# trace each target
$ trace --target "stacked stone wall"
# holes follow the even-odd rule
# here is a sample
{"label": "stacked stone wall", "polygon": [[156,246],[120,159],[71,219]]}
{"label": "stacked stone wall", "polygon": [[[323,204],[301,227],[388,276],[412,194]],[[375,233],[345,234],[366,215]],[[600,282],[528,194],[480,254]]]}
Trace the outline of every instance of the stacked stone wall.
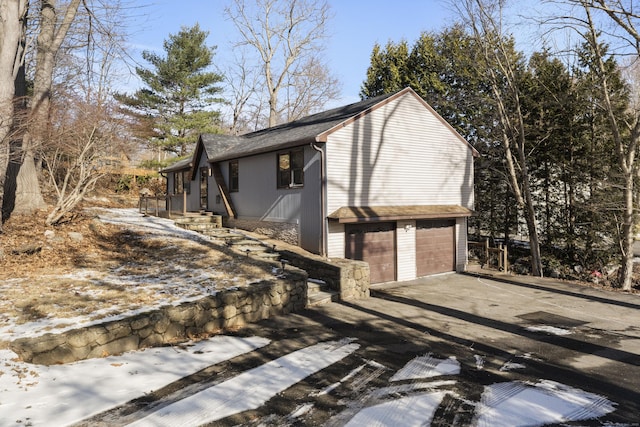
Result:
{"label": "stacked stone wall", "polygon": [[222,291],[193,302],[189,302],[174,306],[168,306],[127,318],[73,330],[58,334],[49,334],[33,338],[23,338],[13,341],[10,346],[24,361],[37,364],[49,365],[73,362],[90,358],[105,357],[143,348],[173,344],[206,337],[275,316],[303,310],[307,304],[307,273],[290,267],[285,278],[262,282],[236,289]]}
{"label": "stacked stone wall", "polygon": [[278,222],[273,222],[256,220],[236,219],[225,217],[223,220],[223,225],[228,228],[236,228],[253,232],[293,245],[299,245],[299,234],[297,224]]}
{"label": "stacked stone wall", "polygon": [[361,261],[346,259],[326,259],[322,257],[309,254],[302,254],[288,250],[280,250],[281,258],[285,260],[292,265],[307,272],[310,278],[323,280],[333,290],[339,292],[340,298],[342,300],[366,298],[370,296],[370,271],[368,263]]}

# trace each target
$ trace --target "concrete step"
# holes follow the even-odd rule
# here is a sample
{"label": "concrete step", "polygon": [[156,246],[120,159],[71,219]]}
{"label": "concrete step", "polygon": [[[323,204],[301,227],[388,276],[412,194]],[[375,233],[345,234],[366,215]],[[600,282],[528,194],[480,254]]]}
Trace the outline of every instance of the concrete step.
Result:
{"label": "concrete step", "polygon": [[208,215],[196,215],[180,217],[175,219],[174,221],[181,224],[192,223],[216,223],[220,222],[222,217],[219,215],[215,215],[212,214]]}
{"label": "concrete step", "polygon": [[180,227],[188,230],[202,232],[218,229],[220,227],[219,226],[213,223],[184,223],[182,224],[176,224]]}
{"label": "concrete step", "polygon": [[339,296],[337,292],[331,291],[328,292],[324,291],[318,291],[308,296],[308,306],[316,306],[329,303],[334,302],[339,300]]}
{"label": "concrete step", "polygon": [[174,223],[178,226],[189,230],[202,232],[208,230],[222,228],[222,217],[219,215],[193,215],[191,216],[187,216],[174,219]]}
{"label": "concrete step", "polygon": [[254,254],[266,252],[268,248],[262,245],[237,245],[235,244],[231,246],[233,250],[246,254],[248,251],[250,254]]}
{"label": "concrete step", "polygon": [[307,289],[308,295],[323,291],[327,292],[331,290],[325,282],[321,281],[317,281],[313,279],[309,279],[307,282]]}
{"label": "concrete step", "polygon": [[312,278],[307,281],[307,286],[308,306],[314,306],[328,303],[340,300],[339,299],[339,293],[332,290],[329,287],[324,281]]}
{"label": "concrete step", "polygon": [[223,239],[242,239],[243,237],[237,234],[231,232],[227,229],[223,228],[212,228],[214,229],[209,229],[202,231],[202,234],[206,235],[212,238]]}
{"label": "concrete step", "polygon": [[280,254],[276,252],[270,252],[264,251],[266,252],[259,252],[254,255],[256,255],[261,258],[274,261],[278,261],[280,257]]}
{"label": "concrete step", "polygon": [[249,239],[244,236],[243,235],[241,239],[234,240],[233,243],[235,245],[240,245],[247,246],[256,245],[265,246],[259,240]]}

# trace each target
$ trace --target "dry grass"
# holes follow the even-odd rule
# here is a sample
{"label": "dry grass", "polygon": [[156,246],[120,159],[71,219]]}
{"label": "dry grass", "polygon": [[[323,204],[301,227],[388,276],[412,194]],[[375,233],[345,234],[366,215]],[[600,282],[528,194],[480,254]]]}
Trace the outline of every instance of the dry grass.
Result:
{"label": "dry grass", "polygon": [[[72,221],[54,228],[44,227],[44,212],[29,216],[14,216],[5,223],[0,246],[0,291],[3,297],[0,301],[0,330],[4,328],[5,336],[12,333],[10,326],[36,322],[50,323],[51,319],[57,319],[56,326],[47,325],[45,329],[66,327],[82,318],[92,321],[117,314],[199,297],[219,289],[235,286],[243,286],[272,276],[270,265],[233,254],[224,245],[173,236],[148,235],[140,231],[102,222],[89,212],[85,212]],[[34,254],[14,253],[17,248],[39,248]],[[70,232],[83,233],[81,242],[69,236]]]}

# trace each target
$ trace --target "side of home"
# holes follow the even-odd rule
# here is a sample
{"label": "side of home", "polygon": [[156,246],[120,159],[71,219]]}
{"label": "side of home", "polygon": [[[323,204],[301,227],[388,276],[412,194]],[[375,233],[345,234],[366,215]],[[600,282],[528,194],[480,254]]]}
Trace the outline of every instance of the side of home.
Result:
{"label": "side of home", "polygon": [[188,178],[187,211],[207,210],[222,214],[226,226],[256,230],[298,245],[311,252],[332,258],[360,259],[371,263],[372,283],[393,280],[406,280],[428,274],[465,269],[466,261],[466,220],[473,208],[473,158],[477,153],[434,111],[410,89],[405,90],[310,116],[291,123],[240,136],[202,135],[192,159],[166,169],[168,190],[173,195]]}
{"label": "side of home", "polygon": [[436,113],[412,91],[403,96],[389,99],[377,106],[375,110],[342,127],[328,131],[321,138],[326,139],[328,236],[328,256],[333,257],[360,258],[370,261],[372,281],[406,280],[430,274],[464,269],[467,260],[466,249],[466,220],[473,208],[473,158],[475,151]]}

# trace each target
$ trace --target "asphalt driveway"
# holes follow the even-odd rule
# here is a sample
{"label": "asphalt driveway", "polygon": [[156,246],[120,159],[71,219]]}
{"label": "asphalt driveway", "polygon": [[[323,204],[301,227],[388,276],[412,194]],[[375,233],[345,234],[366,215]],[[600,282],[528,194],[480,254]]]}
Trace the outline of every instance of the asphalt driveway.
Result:
{"label": "asphalt driveway", "polygon": [[[312,308],[300,313],[268,320],[239,331],[239,335],[256,335],[271,338],[271,344],[251,353],[210,368],[145,398],[90,420],[87,425],[116,425],[121,414],[130,417],[147,405],[169,403],[213,383],[217,383],[287,354],[320,342],[351,339],[360,346],[357,351],[273,397],[263,407],[219,420],[214,425],[318,425],[329,426],[358,425],[402,425],[461,426],[544,425],[583,426],[640,425],[640,296],[610,292],[544,279],[505,276],[484,277],[467,274],[447,274],[405,282],[376,286],[369,299],[334,303]],[[433,411],[425,416],[427,406]]]}

